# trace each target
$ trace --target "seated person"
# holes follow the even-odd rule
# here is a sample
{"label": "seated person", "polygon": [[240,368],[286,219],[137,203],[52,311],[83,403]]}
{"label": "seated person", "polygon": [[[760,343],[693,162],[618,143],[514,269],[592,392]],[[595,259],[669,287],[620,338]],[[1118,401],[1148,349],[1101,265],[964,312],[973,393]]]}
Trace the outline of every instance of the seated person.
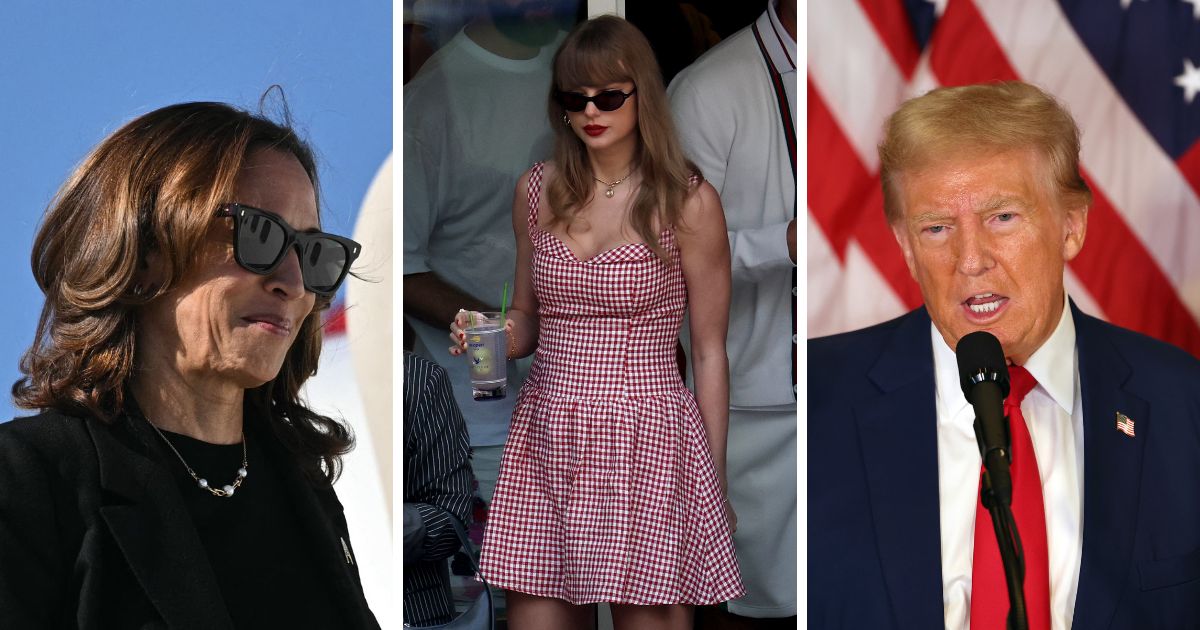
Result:
{"label": "seated person", "polygon": [[436,364],[406,352],[404,358],[404,439],[403,464],[405,469],[403,514],[404,532],[404,599],[403,620],[406,625],[418,626],[448,623],[454,616],[447,561],[461,546],[451,522],[451,514],[465,525],[469,519],[474,479],[469,461],[469,440],[465,422],[455,401],[445,370]]}

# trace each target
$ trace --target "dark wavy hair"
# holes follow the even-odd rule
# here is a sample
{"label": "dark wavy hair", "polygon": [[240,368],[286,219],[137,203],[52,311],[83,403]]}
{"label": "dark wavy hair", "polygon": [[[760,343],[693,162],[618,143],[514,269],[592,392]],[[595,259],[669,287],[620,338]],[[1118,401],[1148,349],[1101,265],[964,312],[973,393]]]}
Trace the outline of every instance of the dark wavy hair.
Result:
{"label": "dark wavy hair", "polygon": [[[90,415],[108,423],[137,405],[127,399],[129,379],[136,369],[136,317],[141,306],[171,291],[197,260],[216,207],[232,198],[237,178],[250,152],[270,148],[295,155],[320,195],[313,149],[293,131],[284,102],[282,123],[220,103],[198,102],[167,106],[134,119],[103,140],[74,171],[49,205],[36,237],[32,255],[32,272],[45,297],[34,341],[19,363],[23,376],[12,385],[14,403],[29,409],[53,409],[73,415]],[[245,393],[246,418],[268,418],[273,431],[315,483],[332,483],[340,473],[342,456],[353,447],[353,435],[343,423],[310,410],[299,397],[301,385],[316,372],[322,344],[321,312],[330,304],[322,299],[305,319],[276,378]],[[164,266],[163,283],[135,294],[136,274],[153,251]]]}

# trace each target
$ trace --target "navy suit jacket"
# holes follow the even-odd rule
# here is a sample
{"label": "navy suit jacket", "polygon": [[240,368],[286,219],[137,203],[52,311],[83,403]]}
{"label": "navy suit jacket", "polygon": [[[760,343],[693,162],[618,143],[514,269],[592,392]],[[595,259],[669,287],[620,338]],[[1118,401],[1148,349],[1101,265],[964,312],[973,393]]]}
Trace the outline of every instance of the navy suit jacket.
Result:
{"label": "navy suit jacket", "polygon": [[[809,341],[808,475],[808,593],[809,629],[927,629],[943,627],[934,368],[929,315],[921,308],[894,320],[864,330]],[[1079,629],[1138,630],[1200,628],[1200,362],[1178,348],[1084,315],[1072,304],[1079,364],[1084,428],[1083,526],[1082,554],[1073,627]],[[1129,437],[1114,428],[1118,411],[1135,420],[1135,437]]]}

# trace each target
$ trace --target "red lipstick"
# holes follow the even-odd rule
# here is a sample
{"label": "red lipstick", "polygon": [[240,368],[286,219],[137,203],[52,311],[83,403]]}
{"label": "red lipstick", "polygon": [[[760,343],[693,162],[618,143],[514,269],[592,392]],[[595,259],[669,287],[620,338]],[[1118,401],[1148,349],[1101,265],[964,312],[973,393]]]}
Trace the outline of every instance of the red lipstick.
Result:
{"label": "red lipstick", "polygon": [[595,137],[601,135],[609,127],[598,125],[587,125],[582,129],[590,136]]}

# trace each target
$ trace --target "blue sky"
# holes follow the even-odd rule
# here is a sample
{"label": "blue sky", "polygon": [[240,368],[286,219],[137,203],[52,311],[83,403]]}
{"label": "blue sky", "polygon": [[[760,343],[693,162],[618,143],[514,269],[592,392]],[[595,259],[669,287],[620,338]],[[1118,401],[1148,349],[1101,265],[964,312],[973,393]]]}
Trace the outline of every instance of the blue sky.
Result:
{"label": "blue sky", "polygon": [[7,391],[19,375],[18,360],[32,338],[42,300],[28,267],[33,236],[48,201],[73,168],[98,141],[135,116],[171,103],[201,100],[223,101],[254,110],[262,92],[271,84],[282,84],[296,125],[319,152],[325,228],[350,235],[359,206],[376,171],[391,150],[392,124],[391,3],[382,1],[248,0],[242,2],[5,0],[0,6],[0,218],[0,270],[7,289],[0,315],[0,387],[0,421],[29,412],[15,410]]}

